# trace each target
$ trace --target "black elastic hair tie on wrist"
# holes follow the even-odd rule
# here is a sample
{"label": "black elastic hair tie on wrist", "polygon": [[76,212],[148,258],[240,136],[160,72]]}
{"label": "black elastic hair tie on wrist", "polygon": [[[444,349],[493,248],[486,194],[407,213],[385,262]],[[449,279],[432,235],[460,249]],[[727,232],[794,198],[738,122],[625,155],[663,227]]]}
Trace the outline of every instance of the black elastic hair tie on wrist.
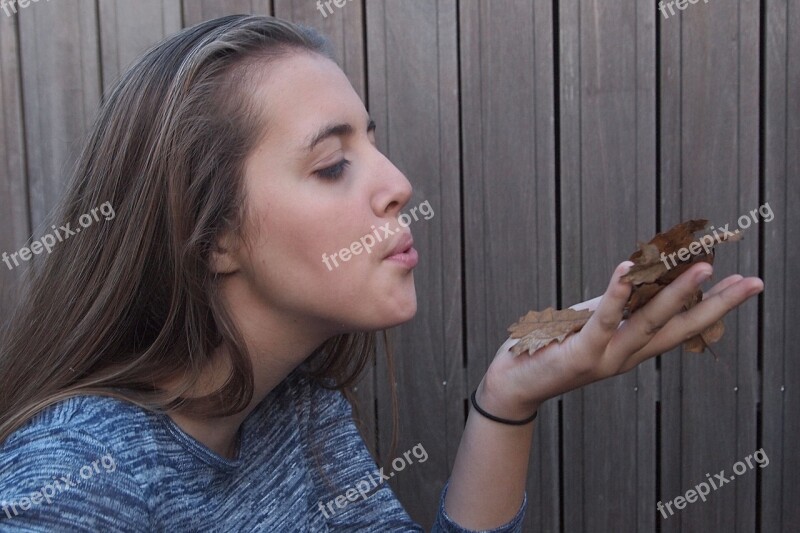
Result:
{"label": "black elastic hair tie on wrist", "polygon": [[526,419],[518,421],[510,420],[498,417],[489,413],[484,410],[477,404],[476,397],[477,388],[471,395],[471,402],[476,411],[485,417],[496,422],[511,425],[524,425],[533,421],[538,416],[538,409],[533,415]]}

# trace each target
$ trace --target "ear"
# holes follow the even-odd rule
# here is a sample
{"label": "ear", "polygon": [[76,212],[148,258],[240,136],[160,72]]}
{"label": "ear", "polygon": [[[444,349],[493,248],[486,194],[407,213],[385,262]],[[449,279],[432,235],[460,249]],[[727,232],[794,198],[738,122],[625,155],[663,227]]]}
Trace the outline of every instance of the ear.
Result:
{"label": "ear", "polygon": [[217,274],[232,274],[240,270],[240,264],[238,254],[239,246],[238,239],[229,231],[225,232],[215,240],[214,248],[210,255],[209,262],[211,271]]}

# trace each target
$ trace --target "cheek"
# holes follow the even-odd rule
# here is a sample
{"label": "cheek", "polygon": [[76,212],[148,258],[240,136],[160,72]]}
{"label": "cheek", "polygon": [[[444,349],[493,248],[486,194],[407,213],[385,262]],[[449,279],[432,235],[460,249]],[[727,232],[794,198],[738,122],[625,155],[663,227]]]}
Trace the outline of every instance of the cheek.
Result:
{"label": "cheek", "polygon": [[364,250],[359,241],[365,232],[369,231],[369,227],[363,227],[366,217],[356,215],[354,209],[342,211],[342,200],[323,203],[316,202],[274,211],[268,224],[276,241],[274,245],[285,251],[285,258],[291,265],[304,273],[321,276],[321,283],[331,283],[333,276],[341,282],[340,276],[346,276],[346,271],[359,270],[367,265],[371,258]]}
{"label": "cheek", "polygon": [[[284,309],[293,309],[328,317],[341,316],[342,302],[363,303],[366,296],[401,290],[387,269],[381,269],[378,258],[386,243],[371,235],[369,211],[354,208],[369,203],[352,198],[347,199],[328,197],[318,190],[312,193],[295,188],[290,190],[269,190],[262,188],[249,197],[251,207],[247,227],[248,234],[252,236],[247,268],[251,286],[267,300]],[[371,308],[371,315],[384,315],[385,311]],[[362,238],[371,249],[367,254]],[[353,207],[343,210],[343,204]]]}
{"label": "cheek", "polygon": [[[357,222],[342,216],[341,210],[318,205],[294,205],[273,206],[259,215],[257,230],[261,233],[252,252],[261,264],[258,268],[273,270],[271,277],[314,285],[325,285],[345,274],[350,270],[357,270],[361,264],[365,264],[365,252],[357,256],[349,252],[353,239],[358,241],[359,227]],[[343,249],[348,249],[344,256],[351,255],[346,262],[341,259]],[[319,279],[308,279],[315,276]]]}

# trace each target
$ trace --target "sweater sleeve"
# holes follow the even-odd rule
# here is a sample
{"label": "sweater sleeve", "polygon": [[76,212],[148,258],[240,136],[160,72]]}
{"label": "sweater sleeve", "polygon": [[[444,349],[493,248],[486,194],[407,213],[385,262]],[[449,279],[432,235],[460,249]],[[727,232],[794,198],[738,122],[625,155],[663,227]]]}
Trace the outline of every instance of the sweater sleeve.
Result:
{"label": "sweater sleeve", "polygon": [[[352,418],[352,407],[341,392],[328,390],[312,385],[313,408],[309,419],[314,421],[309,433],[309,461],[315,465],[314,451],[317,447],[321,469],[311,468],[316,501],[311,502],[315,512],[323,515],[330,531],[366,532],[377,531],[406,532],[423,532],[422,527],[411,519],[386,481],[395,473],[377,467]],[[438,504],[438,512],[431,532],[441,533],[475,533],[460,526],[445,513],[444,503],[447,487],[445,483]],[[526,496],[517,514],[511,521],[496,529],[492,529],[491,533],[518,533],[522,531],[522,524],[527,500]],[[330,484],[326,481],[325,477],[330,477]],[[406,454],[408,459],[416,456]]]}
{"label": "sweater sleeve", "polygon": [[148,508],[140,484],[119,465],[110,449],[83,431],[75,429],[63,429],[56,432],[38,431],[31,435],[26,432],[19,438],[10,438],[0,449],[0,532],[47,532],[58,531],[81,532],[150,532]]}
{"label": "sweater sleeve", "polygon": [[[473,530],[469,530],[462,527],[450,518],[445,511],[444,504],[446,494],[449,484],[449,480],[443,489],[439,503],[439,507],[436,519],[430,533],[477,533]],[[485,530],[481,533],[521,533],[524,516],[527,504],[527,494],[525,494],[520,508],[515,516],[506,524],[490,530]]]}

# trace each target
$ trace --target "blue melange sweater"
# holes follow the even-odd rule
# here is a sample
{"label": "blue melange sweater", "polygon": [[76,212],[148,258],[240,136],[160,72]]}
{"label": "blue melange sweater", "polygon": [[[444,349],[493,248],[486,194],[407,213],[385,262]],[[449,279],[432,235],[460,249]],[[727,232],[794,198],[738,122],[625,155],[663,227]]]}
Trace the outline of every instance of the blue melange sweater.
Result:
{"label": "blue melange sweater", "polygon": [[[423,531],[406,513],[376,465],[352,421],[351,406],[340,392],[323,389],[295,371],[268,395],[248,417],[241,427],[238,457],[234,461],[218,455],[182,431],[169,417],[114,398],[90,395],[79,396],[57,403],[39,414],[0,445],[0,531],[80,532],[276,532],[309,531],[376,532]],[[441,493],[434,531],[466,532],[443,512],[447,483]],[[494,532],[520,532],[527,497],[514,519]],[[428,459],[426,454],[406,454],[405,462]]]}

